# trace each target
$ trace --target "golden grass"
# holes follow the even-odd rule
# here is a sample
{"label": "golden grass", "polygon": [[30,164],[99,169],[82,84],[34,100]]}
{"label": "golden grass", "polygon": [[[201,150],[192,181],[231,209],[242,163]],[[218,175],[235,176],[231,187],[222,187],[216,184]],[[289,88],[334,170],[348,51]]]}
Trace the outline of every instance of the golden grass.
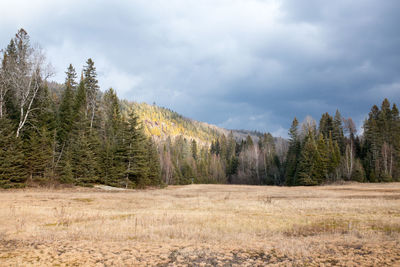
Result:
{"label": "golden grass", "polygon": [[109,191],[91,188],[75,188],[59,190],[33,189],[0,191],[0,265],[94,265],[98,264],[113,265],[151,265],[168,266],[191,263],[195,265],[264,265],[268,264],[331,265],[394,265],[400,263],[400,183],[385,184],[351,184],[314,187],[274,187],[219,185],[205,185],[171,186],[165,189],[137,191],[133,190]]}

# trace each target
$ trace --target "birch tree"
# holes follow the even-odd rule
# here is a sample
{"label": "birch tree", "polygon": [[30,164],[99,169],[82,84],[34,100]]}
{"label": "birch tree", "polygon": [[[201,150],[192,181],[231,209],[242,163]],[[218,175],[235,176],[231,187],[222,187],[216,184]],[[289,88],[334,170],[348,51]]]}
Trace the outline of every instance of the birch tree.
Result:
{"label": "birch tree", "polygon": [[9,89],[16,100],[19,116],[19,120],[16,132],[16,137],[19,137],[21,132],[27,123],[29,119],[30,114],[35,111],[33,104],[38,95],[39,90],[47,78],[51,76],[50,66],[45,66],[45,56],[39,47],[35,48],[31,46],[29,36],[24,29],[20,29],[8,47],[6,53],[2,71],[7,78],[3,78],[2,81],[0,96],[0,100],[1,110],[4,110],[4,98]]}
{"label": "birch tree", "polygon": [[354,166],[354,159],[355,161],[354,154],[353,146],[352,141],[351,143],[346,145],[344,161],[344,170],[347,180],[350,180],[353,172]]}
{"label": "birch tree", "polygon": [[3,54],[1,59],[2,63],[0,70],[0,119],[4,118],[3,117],[5,106],[5,97],[8,91],[9,87],[7,85],[7,81],[6,83],[7,77],[5,72],[6,70],[6,63],[7,55],[3,53],[3,51],[0,52]]}

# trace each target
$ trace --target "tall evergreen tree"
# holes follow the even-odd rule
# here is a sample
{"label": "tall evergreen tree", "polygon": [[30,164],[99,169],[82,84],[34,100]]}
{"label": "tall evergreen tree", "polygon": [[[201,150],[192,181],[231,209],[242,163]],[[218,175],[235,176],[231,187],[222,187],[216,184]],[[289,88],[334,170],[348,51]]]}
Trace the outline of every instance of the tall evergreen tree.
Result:
{"label": "tall evergreen tree", "polygon": [[147,162],[148,162],[149,170],[148,176],[150,185],[156,186],[161,185],[162,185],[161,176],[161,171],[159,155],[158,151],[156,146],[151,138],[149,138],[147,142],[148,157]]}
{"label": "tall evergreen tree", "polygon": [[15,138],[15,127],[9,119],[5,116],[2,117],[4,118],[0,118],[0,187],[4,188],[19,187],[23,187],[27,177],[26,169],[24,167],[24,156],[22,148],[22,144],[20,138]]}
{"label": "tall evergreen tree", "polygon": [[333,129],[333,119],[328,113],[324,113],[321,118],[320,120],[319,127],[319,133],[323,134],[323,136],[326,140],[328,138],[331,133],[332,135]]}
{"label": "tall evergreen tree", "polygon": [[289,131],[289,148],[287,154],[286,167],[286,171],[285,175],[286,179],[286,184],[290,186],[292,185],[296,185],[297,181],[297,167],[301,149],[301,145],[298,133],[299,133],[298,126],[299,124],[297,118],[294,118],[291,127]]}
{"label": "tall evergreen tree", "polygon": [[92,129],[95,115],[97,106],[97,97],[99,89],[96,69],[94,66],[94,61],[90,58],[89,58],[86,63],[87,64],[84,68],[84,82],[86,90],[86,105],[87,103],[86,112],[87,116],[90,123],[90,130]]}
{"label": "tall evergreen tree", "polygon": [[146,146],[147,140],[143,132],[143,129],[138,117],[133,110],[131,110],[127,121],[125,139],[126,137],[126,172],[125,170],[126,178],[126,187],[144,187],[150,183],[149,178],[149,174],[148,151]]}
{"label": "tall evergreen tree", "polygon": [[336,110],[336,112],[333,121],[333,127],[332,136],[333,140],[337,142],[339,146],[341,153],[343,154],[345,150],[345,140],[343,130],[343,120],[339,110]]}
{"label": "tall evergreen tree", "polygon": [[298,185],[315,185],[319,184],[322,175],[321,170],[322,169],[319,165],[320,161],[321,162],[317,146],[314,139],[313,133],[310,130],[305,139],[305,143],[302,149],[301,154],[298,165]]}
{"label": "tall evergreen tree", "polygon": [[94,152],[92,150],[89,129],[89,121],[85,115],[86,111],[86,90],[83,77],[83,75],[77,89],[74,104],[74,122],[71,134],[71,146],[70,150],[71,154],[71,164],[73,167],[74,180],[76,184],[84,185],[86,184],[95,182],[97,178],[95,171],[97,165]]}
{"label": "tall evergreen tree", "polygon": [[65,88],[62,97],[61,103],[59,108],[58,117],[58,122],[59,122],[57,135],[59,143],[62,145],[68,140],[68,136],[72,129],[74,121],[74,101],[75,93],[77,85],[76,81],[77,75],[72,65],[70,64],[67,70],[66,74],[67,76],[65,82]]}

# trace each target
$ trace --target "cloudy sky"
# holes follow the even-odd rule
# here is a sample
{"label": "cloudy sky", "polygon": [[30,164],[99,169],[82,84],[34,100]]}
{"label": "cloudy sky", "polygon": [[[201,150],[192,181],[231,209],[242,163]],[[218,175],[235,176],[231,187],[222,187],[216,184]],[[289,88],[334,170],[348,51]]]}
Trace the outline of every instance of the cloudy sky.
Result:
{"label": "cloudy sky", "polygon": [[130,1],[26,0],[14,0],[1,3],[0,28],[0,47],[5,47],[18,29],[22,26],[30,34],[32,41],[41,44],[56,71],[55,80],[63,83],[65,70],[70,62],[80,71],[87,58],[92,58],[96,65],[102,90],[112,87],[117,91],[120,98],[157,104],[174,110],[188,117],[227,128],[267,131],[285,137],[294,115],[301,120],[308,114],[318,120],[323,112],[334,113],[338,107],[344,117],[352,117],[359,127],[373,104],[380,104],[385,97],[400,105],[400,0],[340,0],[332,1],[304,0],[134,0]]}

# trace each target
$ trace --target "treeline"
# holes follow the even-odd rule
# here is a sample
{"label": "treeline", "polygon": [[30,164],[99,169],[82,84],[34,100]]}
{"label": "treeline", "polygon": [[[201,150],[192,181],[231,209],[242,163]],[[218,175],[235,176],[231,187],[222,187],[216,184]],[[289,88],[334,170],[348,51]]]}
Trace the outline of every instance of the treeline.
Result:
{"label": "treeline", "polygon": [[386,98],[380,108],[373,106],[369,115],[363,126],[364,131],[362,135],[357,135],[357,127],[351,118],[344,119],[338,110],[333,117],[327,113],[322,115],[318,125],[314,119],[308,117],[301,123],[295,118],[289,131],[289,141],[274,137],[267,133],[255,140],[248,136],[245,140],[237,141],[230,132],[229,136],[222,135],[214,140],[209,148],[203,146],[199,151],[195,140],[187,140],[181,136],[173,142],[169,139],[163,146],[161,162],[163,178],[166,183],[178,184],[195,183],[221,183],[271,185],[316,185],[335,182],[339,180],[365,182],[388,182],[400,180],[400,123],[399,112],[395,104],[391,105]]}
{"label": "treeline", "polygon": [[273,138],[271,134],[264,134],[258,140],[254,140],[249,136],[244,140],[239,141],[236,139],[231,131],[227,137],[223,134],[212,142],[211,145],[199,145],[195,139],[188,139],[181,135],[173,139],[169,138],[164,141],[158,141],[161,159],[161,166],[163,181],[167,184],[212,183],[250,184],[261,185],[284,184],[284,164],[287,148],[287,143],[284,139],[278,138]]}
{"label": "treeline", "polygon": [[63,91],[60,99],[49,90],[47,80],[51,73],[47,67],[43,53],[38,49],[34,49],[26,32],[22,28],[1,53],[0,84],[0,187],[6,188],[23,186],[30,184],[65,183],[80,185],[89,185],[97,183],[130,188],[144,187],[151,185],[157,186],[162,184],[159,157],[154,142],[144,134],[143,128],[134,110],[129,110],[126,116],[122,115],[120,103],[113,89],[109,89],[103,95],[99,91],[96,69],[92,60],[88,58],[78,83],[76,72],[72,65],[68,67]]}
{"label": "treeline", "polygon": [[356,127],[351,118],[343,119],[339,111],[333,117],[327,113],[323,114],[320,120],[318,130],[314,119],[306,118],[299,129],[299,123],[295,117],[289,132],[290,137],[285,170],[286,185],[313,185],[340,180],[351,180],[361,182],[388,182],[400,180],[400,117],[396,104],[391,105],[386,98],[379,109],[375,104],[372,108],[368,118],[363,124],[364,134],[356,136]]}
{"label": "treeline", "polygon": [[244,132],[231,132],[212,126],[195,122],[167,109],[145,104],[137,104],[119,100],[112,88],[100,93],[94,61],[88,59],[79,78],[72,64],[67,69],[64,85],[46,81],[51,75],[51,70],[47,67],[43,53],[31,45],[28,35],[22,28],[1,53],[0,80],[0,188],[20,187],[30,184],[55,184],[60,183],[87,186],[97,183],[128,188],[140,188],[167,184],[220,183],[266,185],[315,185],[343,180],[350,180],[362,182],[379,182],[400,181],[400,121],[398,108],[385,99],[380,108],[373,106],[368,118],[364,123],[364,132],[358,136],[353,119],[344,119],[338,110],[334,116],[327,113],[323,114],[318,124],[309,116],[300,124],[295,117],[289,132],[289,140],[274,137],[270,134],[257,134],[243,138]]}

